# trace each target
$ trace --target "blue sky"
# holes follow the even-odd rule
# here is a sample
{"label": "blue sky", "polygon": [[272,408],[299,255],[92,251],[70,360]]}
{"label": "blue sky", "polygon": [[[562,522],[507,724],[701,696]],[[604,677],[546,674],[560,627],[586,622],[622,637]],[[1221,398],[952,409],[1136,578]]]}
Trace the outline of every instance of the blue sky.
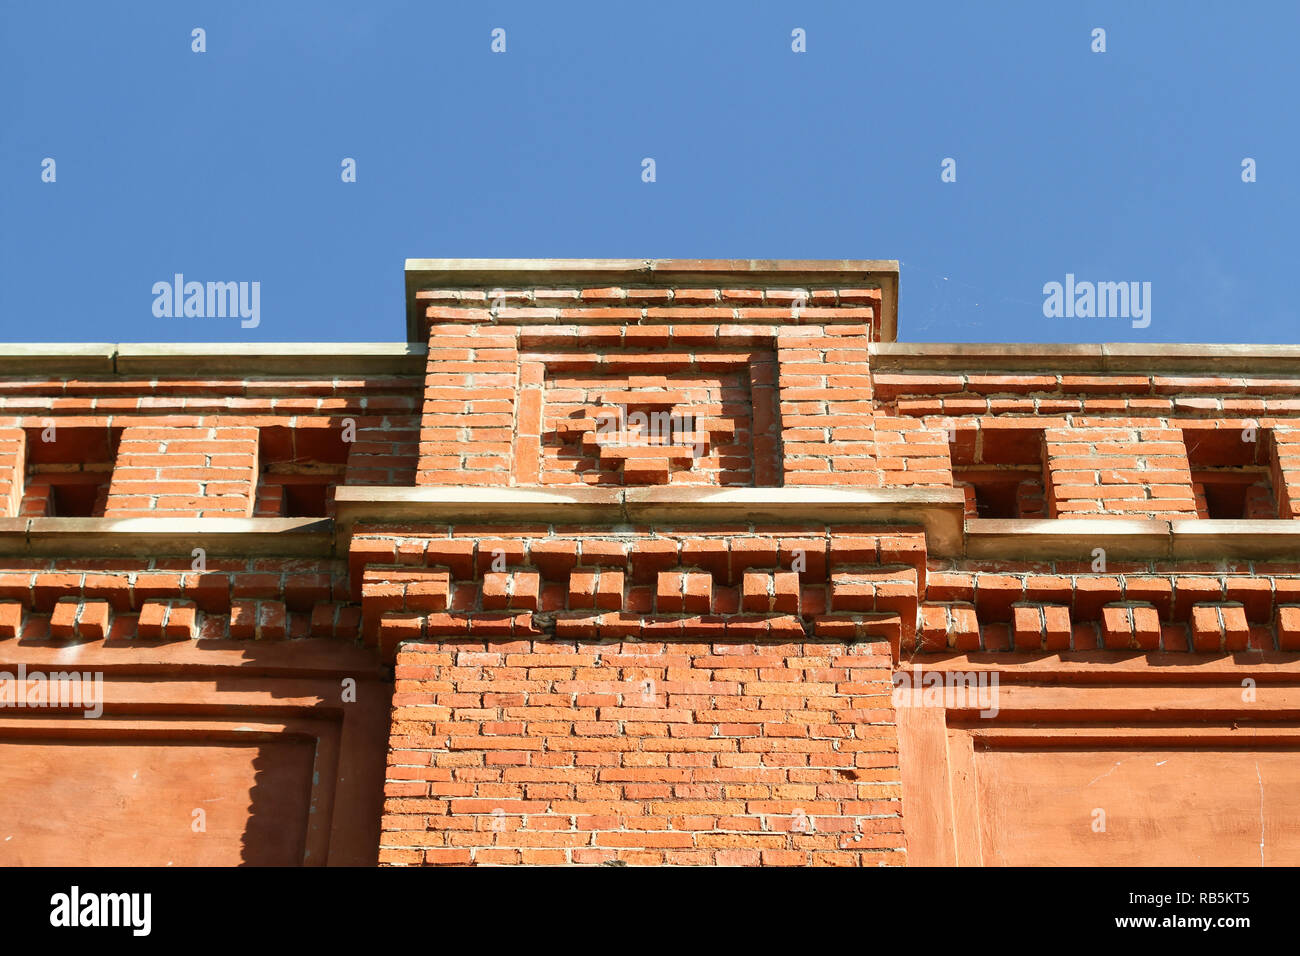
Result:
{"label": "blue sky", "polygon": [[[901,341],[1300,342],[1294,282],[1300,202],[1296,180],[1299,4],[862,2],[444,3],[135,2],[119,4],[2,0],[0,18],[0,341],[386,341],[404,338],[402,266],[406,257],[616,257],[899,258]],[[154,317],[152,286],[179,273],[198,281],[260,281],[261,324],[246,330],[237,319]],[[1044,283],[1077,280],[1151,282],[1151,326],[1136,330],[1126,318],[1044,318]],[[342,158],[357,160],[357,182],[340,181]],[[941,183],[941,160],[956,159],[957,182]],[[642,158],[655,158],[657,182],[641,182]],[[191,52],[192,28],[206,30],[206,53]],[[1241,182],[1243,158],[1257,161],[1257,182]],[[506,29],[506,53],[490,51],[495,27]],[[806,53],[791,51],[792,29],[806,30]],[[1091,52],[1095,27],[1106,29],[1106,53]],[[44,158],[55,159],[56,182],[41,182]]]}

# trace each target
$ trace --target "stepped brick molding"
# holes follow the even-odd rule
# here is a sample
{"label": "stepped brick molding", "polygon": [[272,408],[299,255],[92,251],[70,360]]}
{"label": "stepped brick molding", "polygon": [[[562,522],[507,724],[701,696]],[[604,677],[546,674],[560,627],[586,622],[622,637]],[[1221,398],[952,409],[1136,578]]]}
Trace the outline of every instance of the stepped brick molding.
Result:
{"label": "stepped brick molding", "polygon": [[[408,260],[406,343],[385,345],[9,346],[0,351],[0,806],[4,863],[102,862],[441,865],[955,865],[1131,862],[1294,864],[1300,658],[1300,347],[924,345],[898,343],[898,267],[889,261]],[[44,703],[18,709],[2,678],[21,669],[106,676],[94,703],[42,690]],[[72,750],[94,741],[99,801],[74,805],[58,785],[86,771]],[[142,785],[159,795],[147,820],[122,811]]]}

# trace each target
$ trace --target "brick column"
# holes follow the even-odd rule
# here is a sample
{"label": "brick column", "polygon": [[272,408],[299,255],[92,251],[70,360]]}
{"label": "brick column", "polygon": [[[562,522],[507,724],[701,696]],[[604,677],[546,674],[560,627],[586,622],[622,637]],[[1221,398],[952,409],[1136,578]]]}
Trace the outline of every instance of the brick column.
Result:
{"label": "brick column", "polygon": [[[784,458],[784,485],[881,486],[876,456],[871,380],[868,369],[869,326],[798,326],[781,328],[777,334],[778,382]],[[843,311],[815,309],[806,312]]]}
{"label": "brick column", "polygon": [[429,307],[435,322],[430,332],[424,407],[421,421],[417,485],[508,485],[511,468],[519,369],[519,328],[453,324],[463,312],[480,322],[489,320],[488,310]]}

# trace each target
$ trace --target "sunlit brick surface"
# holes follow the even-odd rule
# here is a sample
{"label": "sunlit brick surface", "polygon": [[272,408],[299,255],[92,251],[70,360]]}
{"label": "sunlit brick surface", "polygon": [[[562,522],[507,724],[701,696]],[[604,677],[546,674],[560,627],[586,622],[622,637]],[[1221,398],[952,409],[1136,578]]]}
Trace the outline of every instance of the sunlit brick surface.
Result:
{"label": "sunlit brick surface", "polygon": [[872,865],[904,863],[898,763],[887,645],[827,642],[752,644],[551,641],[449,642],[404,646],[398,657],[381,863],[595,863],[772,865]]}
{"label": "sunlit brick surface", "polygon": [[[1300,674],[1300,571],[1293,520],[1300,515],[1300,356],[1269,348],[1216,361],[1183,347],[898,346],[893,267],[734,262],[501,265],[482,278],[462,261],[408,274],[409,345],[352,363],[346,345],[308,371],[277,355],[244,376],[226,354],[195,371],[184,356],[103,358],[98,372],[55,373],[62,358],[0,378],[0,647],[45,666],[65,655],[217,648],[268,680],[288,665],[261,663],[268,647],[311,658],[341,647],[394,681],[386,765],[364,782],[376,810],[364,840],[384,864],[591,864],[854,865],[991,862],[1002,847],[1025,859],[1105,859],[1054,806],[1022,806],[1022,753],[1102,753],[1107,745],[1154,758],[1165,748],[1249,753],[1256,738],[1287,748]],[[1001,700],[899,704],[893,682],[923,675],[999,676]],[[1019,841],[979,797],[1005,799],[1052,840]],[[1200,830],[1185,845],[1162,831],[1159,858],[1177,863],[1207,840]],[[195,665],[151,658],[158,694]],[[1150,821],[1109,808],[1119,832],[1152,833]],[[1131,778],[1158,793],[1167,783],[1150,767]],[[349,713],[332,689],[311,706]],[[1246,764],[1235,755],[1205,764],[1215,773]],[[1232,822],[1222,839],[1259,840]],[[1230,809],[1254,827],[1260,807]]]}

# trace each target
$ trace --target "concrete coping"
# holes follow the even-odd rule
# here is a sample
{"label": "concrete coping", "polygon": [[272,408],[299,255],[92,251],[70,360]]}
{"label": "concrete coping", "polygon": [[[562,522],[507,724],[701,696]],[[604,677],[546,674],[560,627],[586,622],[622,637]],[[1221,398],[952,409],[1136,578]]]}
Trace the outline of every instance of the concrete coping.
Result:
{"label": "concrete coping", "polygon": [[963,519],[963,497],[958,489],[888,489],[868,491],[814,488],[669,488],[491,489],[460,487],[339,487],[336,518],[0,518],[0,556],[190,556],[196,547],[212,555],[341,555],[357,522],[378,527],[445,523],[502,524],[531,523],[661,527],[782,525],[808,523],[856,526],[914,526],[924,530],[931,556],[952,559],[1026,561],[1057,559],[1091,563],[1096,548],[1104,549],[1107,560],[1211,561],[1241,559],[1293,559],[1300,551],[1300,520],[980,519]]}
{"label": "concrete coping", "polygon": [[219,375],[247,376],[352,376],[372,374],[396,374],[423,375],[427,345],[402,342],[380,343],[258,343],[20,343],[0,344],[0,375],[27,378],[43,375],[53,376],[188,377]]}
{"label": "concrete coping", "polygon": [[620,259],[477,259],[411,258],[405,265],[408,341],[425,342],[424,309],[415,299],[420,289],[515,289],[537,287],[555,288],[605,286],[642,287],[722,285],[728,287],[810,288],[835,286],[882,289],[882,313],[878,336],[883,342],[896,339],[899,266],[896,260]]}
{"label": "concrete coping", "polygon": [[1300,520],[1227,520],[1209,519],[1137,520],[1102,517],[1093,519],[968,519],[965,523],[965,553],[966,558],[1066,559],[1089,563],[1094,560],[1094,549],[1103,549],[1107,560],[1152,559],[1164,560],[1293,559],[1300,553]]}
{"label": "concrete coping", "polygon": [[334,547],[333,520],[320,518],[43,518],[0,518],[0,556],[148,556],[191,557],[195,548],[202,548],[208,556],[251,555],[329,555]]}
{"label": "concrete coping", "polygon": [[1105,344],[903,343],[885,341],[869,344],[870,364],[873,372],[910,372],[933,371],[967,372],[979,374],[1034,370],[1041,373],[1117,373],[1160,374],[1181,372],[1220,375],[1227,373],[1255,375],[1280,374],[1300,375],[1300,345],[1204,344],[1151,344],[1109,343]]}
{"label": "concrete coping", "polygon": [[528,488],[426,487],[413,488],[341,487],[336,491],[336,512],[341,536],[348,536],[354,523],[408,525],[429,522],[517,523],[651,525],[667,528],[705,524],[738,525],[778,525],[806,522],[859,525],[914,525],[924,528],[932,549],[948,554],[960,548],[964,497],[959,488],[858,490],[814,488],[674,488],[652,487],[553,489]]}

